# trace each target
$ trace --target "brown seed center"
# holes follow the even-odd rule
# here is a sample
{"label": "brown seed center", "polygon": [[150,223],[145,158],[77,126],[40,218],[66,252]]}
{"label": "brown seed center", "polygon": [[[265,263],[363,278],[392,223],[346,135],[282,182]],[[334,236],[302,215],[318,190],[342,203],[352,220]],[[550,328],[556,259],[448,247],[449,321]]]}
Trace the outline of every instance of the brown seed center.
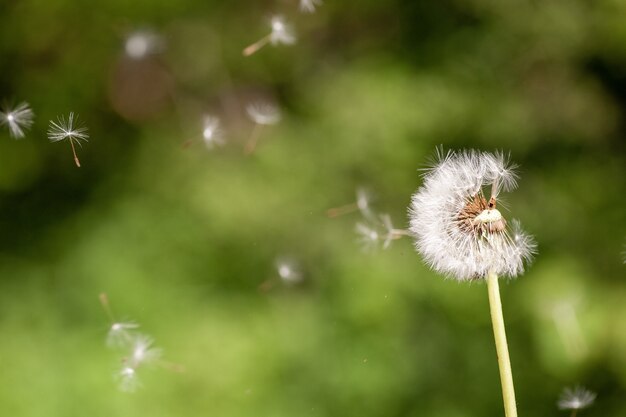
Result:
{"label": "brown seed center", "polygon": [[506,222],[500,213],[496,208],[497,203],[495,197],[491,197],[488,202],[480,192],[468,200],[466,204],[459,214],[457,220],[460,229],[465,232],[483,236],[489,233],[496,233],[504,231],[506,227]]}

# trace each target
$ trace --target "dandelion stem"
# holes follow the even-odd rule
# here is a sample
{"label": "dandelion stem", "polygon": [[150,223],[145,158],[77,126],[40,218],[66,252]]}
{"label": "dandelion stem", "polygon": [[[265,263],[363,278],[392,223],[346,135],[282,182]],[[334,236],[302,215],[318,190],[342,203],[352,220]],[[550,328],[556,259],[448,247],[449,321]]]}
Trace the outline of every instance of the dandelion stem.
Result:
{"label": "dandelion stem", "polygon": [[242,52],[244,56],[249,56],[253,54],[263,47],[269,42],[271,38],[271,34],[261,38],[261,39],[245,48]]}
{"label": "dandelion stem", "polygon": [[515,395],[510,360],[507,343],[498,282],[498,275],[491,271],[487,276],[488,293],[490,306],[490,310],[494,334],[497,355],[499,367],[502,389],[505,412],[505,417],[517,417],[517,413]]}
{"label": "dandelion stem", "polygon": [[70,142],[74,158],[75,164],[76,162],[77,167],[81,167],[80,162],[77,156],[75,148],[74,142],[71,137],[69,141]]}
{"label": "dandelion stem", "polygon": [[570,417],[576,417],[578,409],[574,408],[576,409],[573,409]]}
{"label": "dandelion stem", "polygon": [[246,144],[244,149],[244,153],[247,155],[251,154],[255,150],[263,125],[259,124],[255,124],[248,141]]}

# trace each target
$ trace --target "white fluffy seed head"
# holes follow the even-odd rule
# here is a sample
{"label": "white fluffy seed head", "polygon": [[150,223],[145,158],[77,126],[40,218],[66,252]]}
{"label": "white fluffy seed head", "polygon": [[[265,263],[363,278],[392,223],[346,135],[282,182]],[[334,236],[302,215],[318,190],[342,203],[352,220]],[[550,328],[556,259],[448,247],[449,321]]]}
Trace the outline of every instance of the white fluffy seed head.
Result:
{"label": "white fluffy seed head", "polygon": [[[415,247],[431,268],[447,276],[463,281],[483,278],[491,271],[503,276],[515,277],[524,271],[524,261],[529,261],[536,248],[533,239],[522,231],[517,221],[513,221],[511,228],[495,205],[501,191],[508,191],[516,187],[516,176],[514,168],[503,154],[467,150],[469,151],[441,153],[434,166],[426,171],[423,184],[413,196],[410,211],[410,230],[415,239]],[[489,200],[484,197],[483,191],[491,192]]]}
{"label": "white fluffy seed head", "polygon": [[5,125],[8,127],[11,136],[16,139],[20,139],[24,137],[25,133],[24,131],[30,128],[33,122],[34,114],[27,102],[23,102],[15,107],[5,106],[0,113],[0,126]]}

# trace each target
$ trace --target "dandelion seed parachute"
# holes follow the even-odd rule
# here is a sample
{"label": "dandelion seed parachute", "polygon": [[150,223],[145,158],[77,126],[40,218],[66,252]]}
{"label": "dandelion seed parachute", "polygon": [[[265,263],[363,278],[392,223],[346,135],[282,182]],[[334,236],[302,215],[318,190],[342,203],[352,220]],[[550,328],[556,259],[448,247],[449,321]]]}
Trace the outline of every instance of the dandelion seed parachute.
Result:
{"label": "dandelion seed parachute", "polygon": [[583,387],[579,387],[573,388],[565,388],[561,395],[557,404],[559,409],[566,410],[576,410],[586,408],[592,405],[597,395]]}
{"label": "dandelion seed parachute", "polygon": [[[413,195],[410,210],[410,230],[416,240],[416,249],[433,269],[447,276],[463,281],[484,278],[490,271],[502,276],[515,277],[524,271],[524,261],[529,261],[536,248],[533,239],[522,231],[517,221],[513,221],[511,228],[495,206],[501,191],[508,191],[516,187],[516,173],[504,155],[470,150],[439,155],[439,161],[425,173],[422,187]],[[491,195],[489,199],[484,198],[483,188],[490,188]]]}
{"label": "dandelion seed parachute", "polygon": [[22,102],[14,108],[10,108],[7,106],[0,111],[0,125],[7,125],[11,136],[16,139],[21,139],[25,135],[24,130],[28,129],[32,126],[34,114],[27,102]]}

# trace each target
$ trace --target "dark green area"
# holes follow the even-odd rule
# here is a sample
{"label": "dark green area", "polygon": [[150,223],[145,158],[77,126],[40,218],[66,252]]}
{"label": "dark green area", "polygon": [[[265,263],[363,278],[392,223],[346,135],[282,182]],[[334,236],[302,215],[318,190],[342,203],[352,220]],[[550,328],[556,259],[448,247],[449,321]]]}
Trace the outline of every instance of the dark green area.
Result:
{"label": "dark green area", "polygon": [[[399,229],[407,225],[406,208],[436,147],[505,150],[520,167],[519,189],[505,196],[505,216],[518,218],[539,243],[539,253],[526,275],[501,286],[520,416],[567,416],[555,406],[562,387],[581,384],[598,393],[596,404],[580,416],[624,416],[626,381],[626,217],[626,3],[618,0],[580,1],[325,1],[315,14],[299,14],[296,1],[116,0],[100,1],[27,0],[0,2],[0,99],[30,102],[37,118],[24,140],[15,141],[3,129],[0,139],[0,416],[196,416],[315,417],[502,416],[499,380],[485,285],[450,282],[428,270],[406,237],[385,250],[362,252],[354,230],[359,214],[327,219],[326,209],[354,201],[354,189],[363,185],[376,193],[375,210],[389,214]],[[109,322],[98,302],[98,293],[107,292],[117,317],[135,319],[164,351],[165,358],[186,368],[181,374],[160,368],[140,370],[143,387],[133,394],[120,392],[113,377],[121,356],[104,345]],[[283,122],[264,129],[256,153],[244,157],[242,149],[253,126],[245,117],[245,103],[258,96],[271,96],[283,106]],[[90,141],[78,150],[83,168],[74,167],[69,144],[47,142],[48,120],[76,111],[89,128]],[[295,46],[266,47],[248,58],[241,49],[268,33],[267,17],[278,11],[294,24],[299,41]],[[162,53],[137,62],[124,57],[124,36],[141,27],[158,31],[167,43]],[[183,148],[185,140],[200,138],[203,112],[222,116],[227,145],[209,152],[199,141]],[[282,284],[274,268],[275,259],[286,254],[300,261],[305,280],[297,285]],[[114,102],[125,97],[123,112]],[[139,85],[136,96],[124,95]]]}

